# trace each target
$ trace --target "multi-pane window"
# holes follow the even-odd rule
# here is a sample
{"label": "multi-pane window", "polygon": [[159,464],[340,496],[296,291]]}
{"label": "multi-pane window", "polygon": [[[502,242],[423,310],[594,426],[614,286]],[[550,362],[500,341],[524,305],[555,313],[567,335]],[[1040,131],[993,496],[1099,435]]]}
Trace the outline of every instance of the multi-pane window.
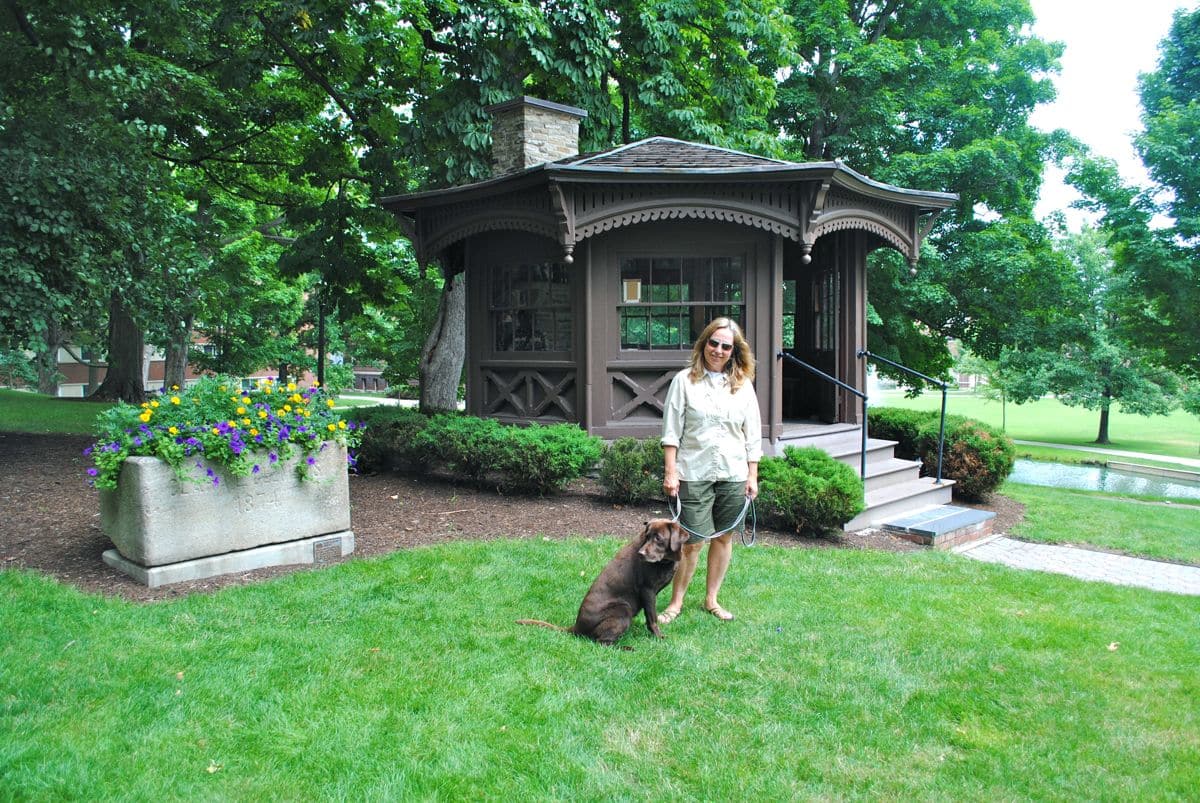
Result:
{"label": "multi-pane window", "polygon": [[541,351],[563,352],[572,351],[573,335],[573,321],[570,292],[570,275],[565,264],[553,262],[496,266],[491,270],[489,308],[495,352],[518,352]]}
{"label": "multi-pane window", "polygon": [[619,315],[622,350],[688,350],[709,321],[717,317],[730,317],[744,327],[744,260],[740,257],[636,257],[622,259],[620,274]]}
{"label": "multi-pane window", "polygon": [[813,281],[813,348],[818,351],[834,351],[836,344],[836,310],[838,287],[836,273],[830,269],[819,273]]}

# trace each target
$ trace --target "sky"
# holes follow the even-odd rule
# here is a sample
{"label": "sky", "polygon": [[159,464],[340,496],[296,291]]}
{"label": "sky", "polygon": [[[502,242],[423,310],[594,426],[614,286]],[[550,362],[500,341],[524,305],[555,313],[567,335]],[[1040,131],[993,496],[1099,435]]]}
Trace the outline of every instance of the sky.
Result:
{"label": "sky", "polygon": [[[1030,122],[1040,130],[1066,129],[1097,153],[1117,161],[1123,179],[1143,185],[1149,181],[1132,145],[1131,135],[1140,129],[1140,108],[1136,86],[1139,73],[1153,71],[1157,66],[1159,42],[1167,35],[1175,9],[1194,9],[1196,0],[1030,0],[1036,21],[1033,32],[1042,39],[1063,42],[1066,48],[1061,60],[1062,72],[1054,78],[1059,98],[1052,104],[1037,108]],[[1079,195],[1062,183],[1061,172],[1049,167],[1036,212],[1039,219],[1062,208],[1074,228],[1084,219],[1082,213],[1065,209]]]}

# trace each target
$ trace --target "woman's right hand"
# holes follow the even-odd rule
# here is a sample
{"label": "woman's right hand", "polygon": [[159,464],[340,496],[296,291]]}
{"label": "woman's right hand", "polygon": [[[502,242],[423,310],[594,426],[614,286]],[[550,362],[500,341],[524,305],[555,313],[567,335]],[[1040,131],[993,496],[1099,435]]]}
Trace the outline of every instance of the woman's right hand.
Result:
{"label": "woman's right hand", "polygon": [[668,498],[678,496],[679,490],[679,481],[677,473],[673,471],[668,471],[664,473],[663,489]]}

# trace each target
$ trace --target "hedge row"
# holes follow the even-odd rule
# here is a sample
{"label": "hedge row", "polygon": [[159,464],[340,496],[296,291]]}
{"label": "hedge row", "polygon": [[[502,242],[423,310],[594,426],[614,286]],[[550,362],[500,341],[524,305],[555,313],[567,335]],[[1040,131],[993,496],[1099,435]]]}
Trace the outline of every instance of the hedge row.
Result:
{"label": "hedge row", "polygon": [[[946,419],[942,477],[955,480],[954,494],[968,500],[981,501],[1004,481],[1012,471],[1016,453],[1012,440],[1002,432],[986,424],[962,416],[948,415]],[[923,475],[934,476],[937,470],[940,413],[936,411],[922,411],[890,407],[880,407],[870,410],[869,431],[872,437],[897,441],[896,455],[905,459],[920,459],[923,465]]]}
{"label": "hedge row", "polygon": [[365,471],[395,468],[415,470],[438,470],[479,485],[491,486],[502,492],[545,494],[560,491],[568,482],[581,476],[596,464],[603,452],[603,441],[570,424],[517,426],[507,426],[493,420],[452,413],[427,416],[408,408],[378,407],[363,410],[361,416],[365,429],[358,457],[358,468]]}
{"label": "hedge row", "polygon": [[[800,532],[818,533],[839,528],[863,510],[863,487],[860,479],[851,467],[841,463],[819,449],[787,447],[782,457],[764,457],[759,466],[759,495],[756,509],[759,516]],[[608,447],[602,460],[599,479],[608,496],[619,501],[636,504],[662,499],[663,465],[662,449],[657,439],[621,438]]]}
{"label": "hedge row", "polygon": [[[430,417],[408,408],[376,407],[358,411],[365,430],[356,461],[360,471],[373,471],[399,468],[416,471],[436,470],[476,484],[492,486],[501,491],[544,494],[553,493],[599,464],[599,480],[608,497],[620,502],[636,504],[662,499],[663,455],[658,439],[622,438],[605,447],[602,441],[569,424],[518,427],[460,414],[442,414]],[[862,484],[855,471],[816,448],[798,449],[790,446],[781,457],[767,457],[760,462],[758,515],[798,531],[819,532],[839,528],[862,510]]]}

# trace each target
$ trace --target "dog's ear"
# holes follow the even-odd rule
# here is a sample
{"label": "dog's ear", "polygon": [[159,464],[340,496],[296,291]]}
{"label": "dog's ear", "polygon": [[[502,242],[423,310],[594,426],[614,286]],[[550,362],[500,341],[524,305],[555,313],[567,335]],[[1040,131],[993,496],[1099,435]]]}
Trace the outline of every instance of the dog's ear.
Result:
{"label": "dog's ear", "polygon": [[670,550],[674,553],[679,554],[683,545],[688,541],[688,535],[678,522],[673,521],[668,525],[670,528],[669,544]]}

